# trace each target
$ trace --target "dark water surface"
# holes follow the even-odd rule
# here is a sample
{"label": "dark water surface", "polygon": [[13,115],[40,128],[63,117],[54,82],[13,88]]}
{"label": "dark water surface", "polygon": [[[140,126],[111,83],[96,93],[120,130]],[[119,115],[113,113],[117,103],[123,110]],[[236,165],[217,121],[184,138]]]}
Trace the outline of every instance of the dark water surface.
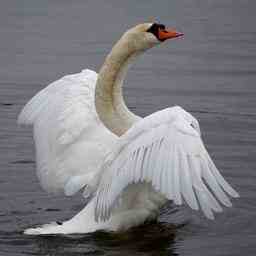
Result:
{"label": "dark water surface", "polygon": [[[139,1],[59,0],[44,1],[26,0],[1,1],[0,16],[0,168],[0,255],[130,255],[134,256],[161,255],[217,256],[222,255],[256,255],[256,62],[256,0],[197,0],[183,1],[165,0],[161,1],[143,0]],[[214,222],[207,220],[198,214],[187,209],[167,206],[162,210],[158,223],[150,223],[122,234],[97,233],[78,236],[27,237],[21,233],[25,228],[52,221],[70,218],[84,206],[83,199],[79,196],[72,198],[51,197],[42,191],[35,175],[34,152],[31,129],[24,127],[17,127],[16,118],[23,105],[37,92],[49,83],[66,74],[78,72],[85,68],[98,69],[113,43],[126,29],[135,24],[147,20],[153,16],[163,23],[168,24],[185,33],[185,37],[168,43],[150,51],[137,62],[130,72],[125,90],[129,106],[138,114],[145,115],[165,107],[177,104],[190,111],[199,119],[205,142],[218,167],[226,178],[240,194],[241,198],[233,201],[234,207],[219,214]]]}

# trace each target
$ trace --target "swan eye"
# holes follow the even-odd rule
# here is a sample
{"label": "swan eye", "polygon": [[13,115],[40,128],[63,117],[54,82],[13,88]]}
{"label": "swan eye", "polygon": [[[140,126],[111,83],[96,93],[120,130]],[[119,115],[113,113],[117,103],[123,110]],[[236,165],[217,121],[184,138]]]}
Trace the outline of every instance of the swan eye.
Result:
{"label": "swan eye", "polygon": [[165,31],[165,27],[166,29],[165,25],[160,24],[159,26],[159,30],[164,31]]}
{"label": "swan eye", "polygon": [[166,28],[165,25],[156,23],[155,23],[146,31],[151,33],[159,40],[160,40],[159,37],[159,31],[166,31],[165,28]]}

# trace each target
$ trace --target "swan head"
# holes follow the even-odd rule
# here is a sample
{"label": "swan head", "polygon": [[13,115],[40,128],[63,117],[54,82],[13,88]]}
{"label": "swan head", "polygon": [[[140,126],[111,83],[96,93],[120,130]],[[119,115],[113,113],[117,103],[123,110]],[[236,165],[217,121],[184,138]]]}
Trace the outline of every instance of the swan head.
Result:
{"label": "swan head", "polygon": [[125,33],[120,40],[127,43],[130,50],[139,51],[141,51],[146,50],[155,46],[167,40],[167,39],[171,39],[183,36],[183,33],[180,33],[172,29],[168,29],[165,25],[157,23],[144,23],[136,26],[132,28],[125,32]]}

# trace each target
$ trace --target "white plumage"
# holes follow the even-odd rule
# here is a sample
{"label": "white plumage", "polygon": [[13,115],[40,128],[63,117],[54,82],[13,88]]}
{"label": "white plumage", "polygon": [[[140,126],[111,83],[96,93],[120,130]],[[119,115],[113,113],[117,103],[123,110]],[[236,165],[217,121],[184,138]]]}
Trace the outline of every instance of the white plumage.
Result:
{"label": "white plumage", "polygon": [[[207,218],[214,219],[213,212],[222,212],[222,205],[230,207],[231,203],[228,195],[232,197],[238,197],[237,193],[224,179],[216,168],[202,142],[198,121],[194,117],[179,106],[168,108],[154,113],[142,119],[130,112],[123,101],[122,90],[122,85],[130,60],[143,51],[159,43],[155,36],[147,31],[153,24],[141,24],[126,32],[110,53],[98,75],[93,71],[87,69],[78,74],[68,75],[51,84],[36,95],[27,103],[18,118],[19,124],[32,124],[34,129],[34,137],[36,152],[37,174],[42,186],[46,191],[56,193],[63,193],[68,196],[76,194],[79,190],[84,189],[84,196],[92,198],[82,211],[61,225],[54,223],[37,228],[27,229],[25,234],[81,233],[92,232],[99,229],[112,230],[122,230],[142,223],[146,220],[157,217],[159,209],[167,200],[171,200],[178,205],[185,203],[194,210],[201,209]],[[168,38],[176,34],[172,32]],[[169,35],[165,33],[161,36]]]}
{"label": "white plumage", "polygon": [[[78,74],[68,75],[54,82],[34,96],[25,106],[18,118],[18,124],[33,124],[34,130],[34,138],[36,150],[37,175],[43,188],[48,192],[57,193],[65,192],[65,186],[67,186],[66,193],[68,195],[75,194],[71,190],[77,191],[85,185],[93,176],[98,169],[102,162],[106,153],[117,138],[113,133],[106,129],[97,116],[94,101],[95,86],[97,78],[97,73],[87,69]],[[79,187],[75,188],[71,188],[71,182]],[[79,182],[75,182],[75,177],[79,177]]]}
{"label": "white plumage", "polygon": [[96,220],[100,219],[104,221],[110,217],[111,211],[124,189],[130,184],[141,182],[146,182],[151,183],[155,190],[161,193],[167,198],[174,201],[178,205],[182,203],[182,198],[193,210],[198,210],[200,205],[204,213],[208,218],[213,219],[213,211],[220,212],[222,208],[212,194],[213,193],[222,204],[226,206],[231,206],[231,202],[223,191],[236,198],[238,195],[221,177],[218,171],[212,162],[204,146],[199,133],[191,126],[196,120],[188,112],[177,106],[159,111],[139,121],[125,134],[121,136],[115,149],[105,162],[102,169],[99,186],[97,190],[95,212]]}

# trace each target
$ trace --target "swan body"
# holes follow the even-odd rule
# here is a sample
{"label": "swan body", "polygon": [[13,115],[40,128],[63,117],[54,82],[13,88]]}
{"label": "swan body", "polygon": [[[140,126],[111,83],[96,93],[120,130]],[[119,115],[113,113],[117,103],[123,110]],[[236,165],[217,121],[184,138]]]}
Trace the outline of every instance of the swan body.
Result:
{"label": "swan body", "polygon": [[53,193],[63,193],[69,197],[84,189],[84,196],[91,199],[82,211],[69,220],[59,224],[55,222],[38,227],[25,230],[26,234],[34,235],[45,234],[55,234],[86,233],[104,229],[113,231],[124,230],[142,223],[147,220],[157,218],[160,208],[167,200],[171,200],[178,205],[185,203],[195,210],[201,209],[207,218],[214,219],[213,212],[222,212],[221,204],[228,207],[232,205],[228,196],[238,197],[238,193],[227,183],[216,168],[202,142],[198,121],[194,117],[179,106],[170,107],[142,118],[131,112],[126,105],[122,93],[122,85],[129,66],[134,59],[148,49],[168,39],[177,37],[182,35],[174,31],[168,31],[162,24],[155,24],[145,23],[128,30],[115,45],[98,73],[88,69],[76,74],[66,76],[54,82],[34,96],[25,106],[19,116],[18,123],[23,124],[33,124],[36,153],[37,175],[44,190]]}

